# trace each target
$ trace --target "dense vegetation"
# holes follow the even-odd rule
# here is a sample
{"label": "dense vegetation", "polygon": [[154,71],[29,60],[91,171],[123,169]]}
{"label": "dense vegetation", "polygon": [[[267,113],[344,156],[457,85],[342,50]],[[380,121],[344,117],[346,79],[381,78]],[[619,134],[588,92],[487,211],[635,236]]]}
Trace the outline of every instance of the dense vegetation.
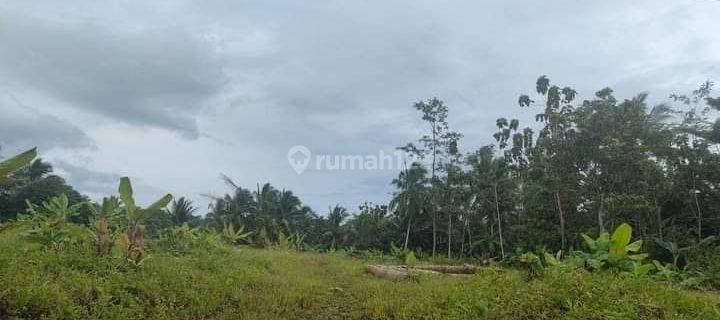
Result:
{"label": "dense vegetation", "polygon": [[[400,146],[412,160],[391,183],[397,190],[389,204],[362,204],[355,213],[336,205],[323,215],[307,207],[292,191],[277,189],[268,183],[251,190],[224,179],[233,192],[214,199],[208,213],[201,217],[191,201],[166,195],[145,208],[136,203],[129,178],[121,178],[117,193],[95,203],[74,190],[31,150],[0,163],[0,247],[0,309],[0,317],[43,318],[236,318],[239,314],[247,318],[459,318],[476,317],[525,319],[586,318],[699,319],[720,318],[720,299],[713,291],[720,289],[720,201],[720,119],[715,119],[720,100],[712,97],[712,83],[706,82],[689,95],[674,94],[668,103],[648,107],[646,94],[620,101],[606,88],[580,103],[573,88],[555,86],[544,76],[536,80],[536,97],[521,95],[518,108],[537,119],[524,129],[518,119],[497,118],[496,144],[461,153],[462,134],[450,129],[447,106],[437,97],[415,103],[428,132],[414,142]],[[486,266],[478,276],[461,278],[423,276],[401,284],[362,274],[362,259],[394,263],[469,262]]]}

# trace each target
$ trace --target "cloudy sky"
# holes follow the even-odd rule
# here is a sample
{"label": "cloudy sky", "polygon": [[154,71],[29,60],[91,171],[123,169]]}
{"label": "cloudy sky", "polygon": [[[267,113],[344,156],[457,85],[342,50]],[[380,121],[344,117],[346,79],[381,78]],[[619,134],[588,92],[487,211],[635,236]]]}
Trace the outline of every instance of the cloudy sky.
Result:
{"label": "cloudy sky", "polygon": [[248,188],[265,181],[292,190],[321,214],[335,202],[353,208],[363,201],[385,202],[390,196],[396,170],[346,171],[309,170],[298,176],[288,163],[287,152],[291,146],[304,145],[316,154],[353,155],[392,153],[395,147],[417,139],[425,129],[411,103],[436,95],[449,104],[451,126],[465,134],[461,149],[468,151],[490,142],[495,118],[503,115],[524,118],[516,104],[518,94],[532,92],[536,77],[546,73],[554,83],[573,86],[585,96],[610,85],[621,98],[648,91],[654,101],[663,101],[670,93],[688,91],[706,79],[720,79],[720,0],[636,1],[326,1],[117,1],[110,4],[93,1],[6,1],[0,2],[0,145],[3,156],[35,145],[77,189],[93,197],[113,193],[119,176],[131,176],[144,202],[167,192],[192,198],[205,207],[208,201],[201,194],[219,195],[229,190],[218,177],[223,172]]}

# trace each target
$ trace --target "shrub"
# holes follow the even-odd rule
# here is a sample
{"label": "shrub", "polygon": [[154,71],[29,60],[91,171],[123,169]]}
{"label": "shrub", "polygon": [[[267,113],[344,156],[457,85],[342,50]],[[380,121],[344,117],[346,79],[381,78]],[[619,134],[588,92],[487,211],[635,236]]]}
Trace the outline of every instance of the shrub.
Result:
{"label": "shrub", "polygon": [[645,275],[654,268],[654,264],[642,264],[648,255],[643,253],[638,253],[642,247],[642,239],[631,243],[632,229],[630,225],[623,223],[613,232],[612,236],[608,233],[602,233],[596,240],[584,234],[582,236],[589,251],[588,253],[577,251],[573,253],[577,256],[570,260],[578,261],[586,268],[590,270],[613,269],[611,270],[630,272],[637,275]]}
{"label": "shrub", "polygon": [[245,232],[245,227],[241,226],[235,231],[235,226],[231,223],[226,222],[223,229],[222,234],[222,239],[228,244],[232,245],[236,245],[242,243],[249,243],[251,240],[251,236],[254,232]]}
{"label": "shrub", "polygon": [[182,224],[184,225],[166,229],[161,231],[160,238],[154,241],[155,247],[157,247],[158,251],[165,251],[177,255],[186,254],[190,253],[191,249],[196,248],[200,237],[199,230],[191,228],[186,224]]}
{"label": "shrub", "polygon": [[75,225],[69,222],[70,218],[78,214],[79,207],[83,204],[69,205],[69,200],[64,194],[60,196],[51,198],[40,205],[35,205],[28,202],[27,214],[21,218],[26,225],[30,225],[30,230],[24,233],[25,238],[32,242],[38,243],[44,248],[48,248],[57,252],[66,249],[70,246],[85,242],[88,237],[87,231],[83,227]]}

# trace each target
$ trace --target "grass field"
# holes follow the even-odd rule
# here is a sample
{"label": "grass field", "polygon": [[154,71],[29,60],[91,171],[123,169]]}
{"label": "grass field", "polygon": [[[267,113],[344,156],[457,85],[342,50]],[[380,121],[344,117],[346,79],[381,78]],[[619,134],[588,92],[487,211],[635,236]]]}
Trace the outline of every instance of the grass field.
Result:
{"label": "grass field", "polygon": [[376,278],[363,272],[365,262],[338,254],[299,253],[285,250],[233,249],[199,249],[180,256],[155,252],[138,268],[124,267],[120,258],[98,258],[89,250],[80,249],[55,252],[41,249],[20,239],[17,231],[7,230],[0,234],[0,318],[21,319],[473,319],[720,319],[720,295],[680,290],[648,278],[639,278],[561,268],[553,269],[539,279],[527,280],[521,271],[490,267],[469,278],[426,276],[400,282]]}

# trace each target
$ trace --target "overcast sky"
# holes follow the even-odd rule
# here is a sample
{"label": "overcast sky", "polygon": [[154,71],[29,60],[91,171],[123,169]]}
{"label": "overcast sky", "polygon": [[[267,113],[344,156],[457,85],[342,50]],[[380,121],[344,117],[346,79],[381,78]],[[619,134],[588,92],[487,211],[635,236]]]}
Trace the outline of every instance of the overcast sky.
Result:
{"label": "overcast sky", "polygon": [[291,146],[304,145],[316,154],[341,155],[392,153],[394,148],[419,138],[425,129],[412,105],[417,100],[436,96],[448,102],[451,127],[465,134],[461,147],[465,152],[491,142],[495,119],[501,116],[528,118],[516,104],[518,94],[533,92],[535,78],[546,73],[554,83],[573,86],[585,97],[608,85],[623,99],[644,91],[655,101],[663,101],[671,92],[691,90],[706,79],[720,79],[720,1],[707,0],[679,1],[346,1],[118,1],[113,4],[98,1],[1,1],[0,5],[0,143],[3,156],[35,145],[78,190],[95,198],[115,192],[119,176],[130,175],[143,202],[167,192],[189,197],[205,208],[207,201],[201,194],[221,195],[229,190],[218,177],[224,172],[246,188],[267,181],[278,187],[291,189],[321,214],[336,202],[354,210],[363,201],[386,202],[397,170],[349,171],[308,170],[299,176],[288,163],[287,152]]}

